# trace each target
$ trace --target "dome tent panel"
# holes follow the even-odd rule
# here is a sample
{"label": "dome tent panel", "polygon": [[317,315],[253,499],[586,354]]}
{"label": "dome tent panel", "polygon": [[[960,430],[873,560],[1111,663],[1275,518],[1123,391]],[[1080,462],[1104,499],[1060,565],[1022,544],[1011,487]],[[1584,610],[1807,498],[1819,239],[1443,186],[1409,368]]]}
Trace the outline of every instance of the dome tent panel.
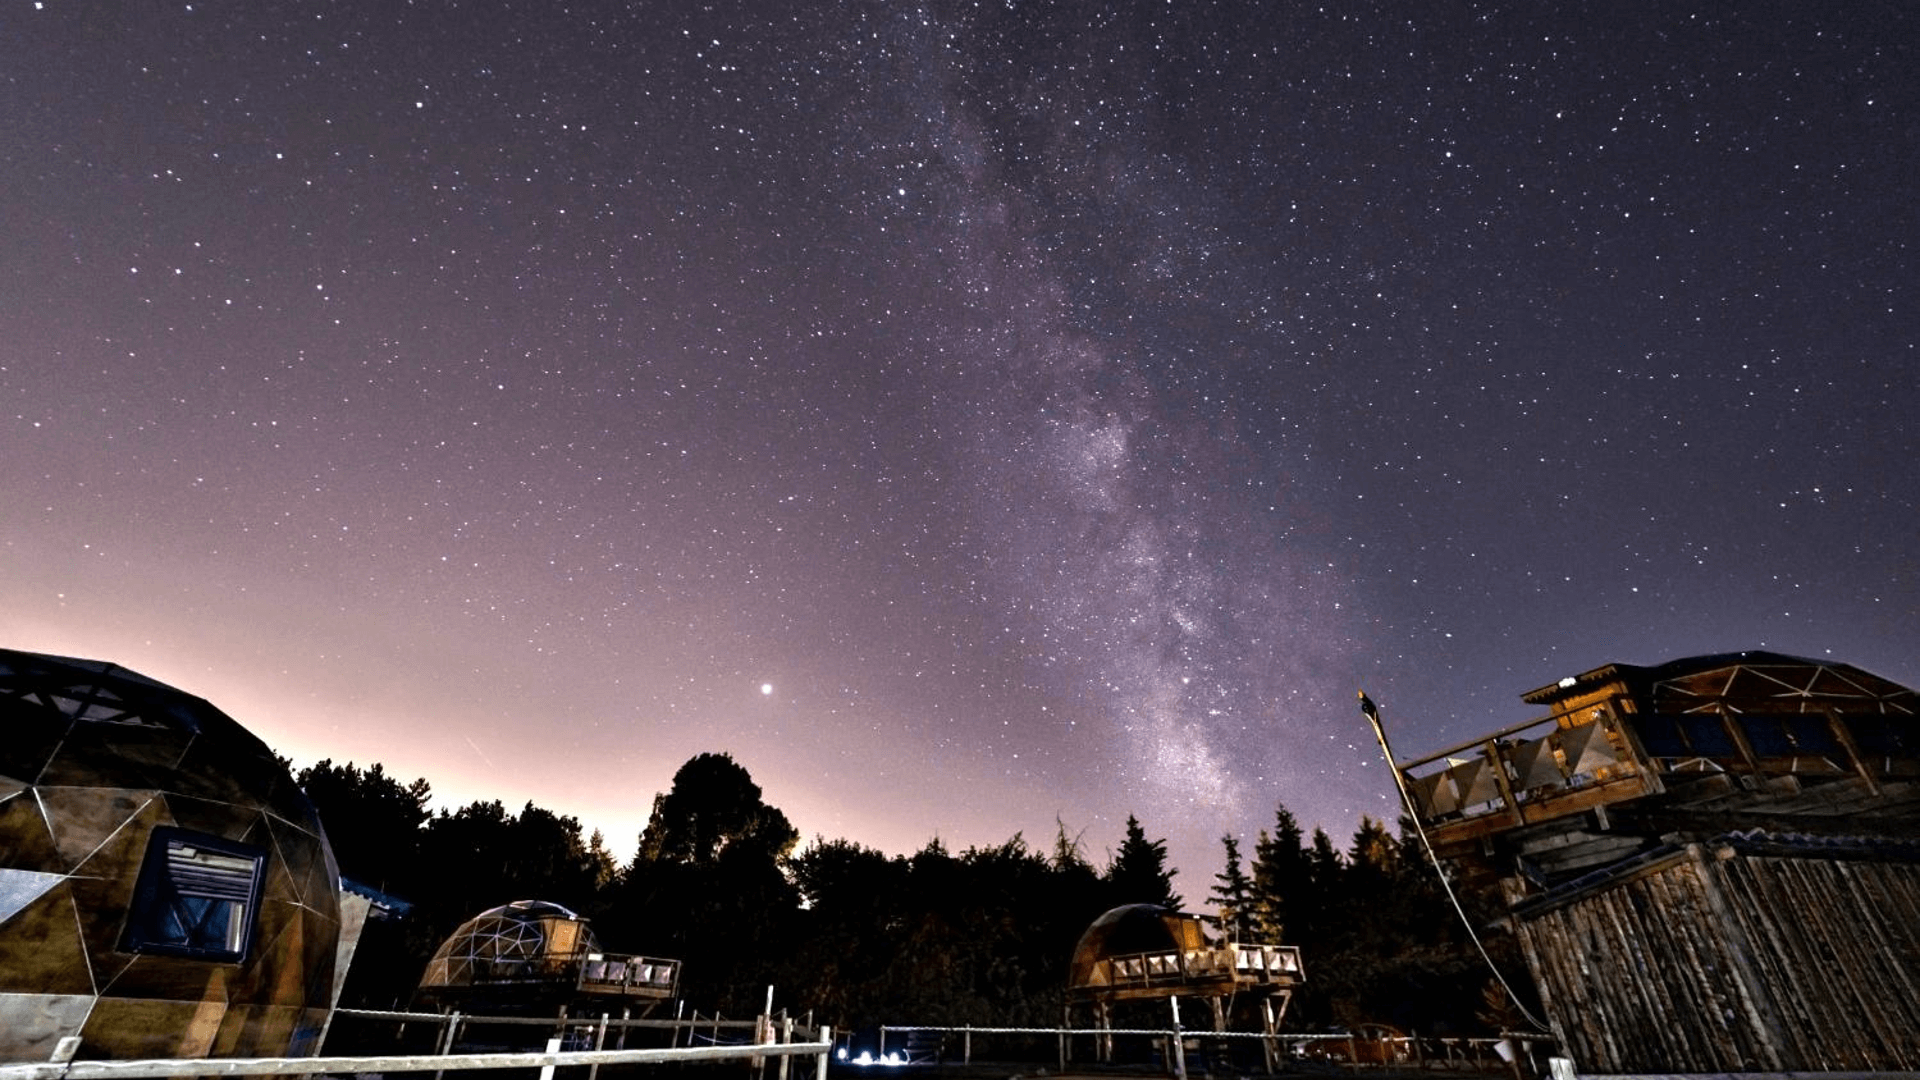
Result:
{"label": "dome tent panel", "polygon": [[[339,918],[337,870],[314,809],[263,743],[208,702],[112,664],[0,649],[0,776],[13,795],[0,801],[0,887],[59,881],[0,922],[0,1059],[46,1058],[49,1040],[79,1036],[79,1058],[221,1054],[272,1056],[310,1052],[331,1001]],[[268,816],[295,826],[269,837]],[[268,947],[285,939],[298,947]]]}

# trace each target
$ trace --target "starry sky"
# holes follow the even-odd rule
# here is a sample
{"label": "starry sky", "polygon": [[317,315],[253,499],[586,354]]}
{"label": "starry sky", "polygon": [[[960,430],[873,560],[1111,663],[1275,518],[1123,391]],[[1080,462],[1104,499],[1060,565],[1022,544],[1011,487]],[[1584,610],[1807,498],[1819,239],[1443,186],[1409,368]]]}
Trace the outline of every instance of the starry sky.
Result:
{"label": "starry sky", "polygon": [[1191,907],[1207,892],[1226,832],[1250,842],[1281,802],[1343,843],[1362,814],[1395,815],[1391,783],[1353,696],[1365,686],[1406,758],[1530,718],[1518,694],[1597,666],[1758,647],[1843,661],[1920,685],[1920,456],[1915,192],[1920,190],[1920,28],[1905,4],[1449,3],[663,3],[334,0],[289,3],[0,1],[0,645],[112,660],[211,699],[300,765],[328,757],[429,779],[443,808],[486,797],[573,814],[624,856],[677,766],[699,751],[730,751],[803,832],[899,851],[1073,835],[1103,864],[1131,814],[1168,843]]}

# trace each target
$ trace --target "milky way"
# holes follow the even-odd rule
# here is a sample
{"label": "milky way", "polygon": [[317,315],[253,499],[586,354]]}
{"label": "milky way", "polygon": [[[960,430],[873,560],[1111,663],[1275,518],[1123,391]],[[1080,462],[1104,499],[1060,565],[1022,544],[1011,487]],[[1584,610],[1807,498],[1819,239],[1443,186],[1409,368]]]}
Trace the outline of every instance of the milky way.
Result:
{"label": "milky way", "polygon": [[100,5],[44,0],[0,7],[0,645],[111,659],[210,698],[294,760],[375,761],[434,783],[441,806],[490,797],[572,813],[628,851],[654,795],[694,752],[731,751],[805,832],[903,850],[1075,835],[1102,861],[1130,812],[1171,844],[1188,900],[1203,898],[1226,832],[1250,839],[1282,802],[1343,840],[1362,814],[1393,816],[1392,790],[1352,697],[1365,685],[1408,753],[1430,751],[1530,717],[1518,694],[1584,668],[1754,647],[1847,661],[1911,686],[1920,679],[1914,190],[1920,190],[1915,20],[1895,5],[1700,13],[1665,5],[1047,5],[383,3]]}

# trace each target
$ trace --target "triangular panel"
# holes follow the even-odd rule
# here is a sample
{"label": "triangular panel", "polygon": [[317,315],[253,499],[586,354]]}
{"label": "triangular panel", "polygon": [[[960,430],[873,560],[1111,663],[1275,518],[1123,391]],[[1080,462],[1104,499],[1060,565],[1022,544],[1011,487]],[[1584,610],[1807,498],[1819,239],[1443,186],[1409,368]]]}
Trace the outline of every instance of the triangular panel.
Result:
{"label": "triangular panel", "polygon": [[1424,817],[1438,817],[1453,813],[1459,805],[1447,772],[1443,771],[1426,776],[1410,778],[1409,785],[1415,801]]}
{"label": "triangular panel", "polygon": [[37,794],[45,808],[55,843],[64,862],[63,869],[70,872],[90,858],[131,820],[152,802],[154,792],[100,787],[40,787]]}
{"label": "triangular panel", "polygon": [[1593,723],[1562,730],[1553,737],[1559,739],[1566,758],[1569,772],[1574,775],[1590,774],[1619,762],[1619,758],[1611,743],[1606,737],[1601,724]]}
{"label": "triangular panel", "polygon": [[3,924],[65,879],[64,874],[15,869],[0,868],[0,924]]}
{"label": "triangular panel", "polygon": [[62,873],[70,869],[70,863],[60,856],[39,802],[31,790],[0,803],[0,866],[23,869]]}
{"label": "triangular panel", "polygon": [[81,942],[70,882],[60,881],[0,926],[0,993],[59,994],[90,994],[95,992],[89,964]]}
{"label": "triangular panel", "polygon": [[1519,742],[1512,747],[1510,756],[1513,763],[1518,787],[1522,789],[1530,789],[1560,785],[1565,781],[1552,750],[1551,737]]}

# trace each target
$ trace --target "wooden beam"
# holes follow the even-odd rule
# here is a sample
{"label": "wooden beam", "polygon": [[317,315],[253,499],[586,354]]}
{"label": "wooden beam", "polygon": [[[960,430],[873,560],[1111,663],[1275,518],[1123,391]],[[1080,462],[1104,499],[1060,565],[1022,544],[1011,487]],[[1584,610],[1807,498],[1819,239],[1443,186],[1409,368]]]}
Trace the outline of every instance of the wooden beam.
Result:
{"label": "wooden beam", "polygon": [[1880,789],[1868,762],[1861,753],[1849,726],[1832,705],[1825,705],[1822,709],[1830,729],[1847,754],[1852,765],[1875,796],[1880,795]]}

